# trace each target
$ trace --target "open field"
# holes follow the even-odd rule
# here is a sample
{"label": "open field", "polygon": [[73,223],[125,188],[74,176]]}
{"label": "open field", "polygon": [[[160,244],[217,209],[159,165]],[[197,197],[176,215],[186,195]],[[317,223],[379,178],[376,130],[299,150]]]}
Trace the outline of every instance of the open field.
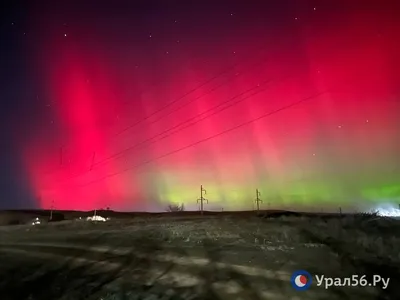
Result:
{"label": "open field", "polygon": [[[286,213],[277,217],[255,216],[254,212],[234,213],[217,213],[200,216],[196,213],[158,214],[121,214],[109,211],[100,214],[110,214],[111,220],[106,222],[90,222],[75,219],[92,214],[79,212],[62,212],[67,220],[34,226],[28,225],[0,226],[0,273],[1,277],[0,290],[2,299],[38,299],[42,300],[71,299],[240,299],[248,300],[276,299],[398,299],[397,287],[400,282],[400,221],[383,218],[372,215],[348,215],[341,218],[333,215],[291,215]],[[390,279],[388,287],[331,287],[327,289],[316,285],[315,279],[309,290],[300,292],[293,289],[290,283],[290,274],[299,269],[306,270],[312,274],[328,277],[350,277],[354,274],[371,276],[378,275]],[[4,224],[11,220],[28,220],[39,215],[46,216],[47,212],[15,211],[0,214],[0,218]]]}

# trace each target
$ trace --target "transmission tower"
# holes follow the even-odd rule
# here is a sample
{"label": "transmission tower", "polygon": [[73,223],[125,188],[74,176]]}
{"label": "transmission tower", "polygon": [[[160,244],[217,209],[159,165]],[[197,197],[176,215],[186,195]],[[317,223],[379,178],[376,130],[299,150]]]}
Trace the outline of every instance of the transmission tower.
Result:
{"label": "transmission tower", "polygon": [[204,189],[202,185],[200,187],[200,197],[201,198],[197,199],[197,203],[201,202],[200,203],[200,211],[202,216],[203,214],[203,207],[204,201],[206,201],[208,205],[208,199],[206,199],[202,196],[206,194],[206,190]]}
{"label": "transmission tower", "polygon": [[261,194],[257,188],[256,191],[256,197],[255,201],[257,206],[257,210],[259,213],[260,207],[260,202],[262,202],[262,200],[260,198]]}

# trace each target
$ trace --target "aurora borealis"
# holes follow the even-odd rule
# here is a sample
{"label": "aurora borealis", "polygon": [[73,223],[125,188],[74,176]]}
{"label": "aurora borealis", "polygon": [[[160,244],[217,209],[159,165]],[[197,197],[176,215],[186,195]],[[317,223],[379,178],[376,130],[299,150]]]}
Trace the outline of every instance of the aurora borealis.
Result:
{"label": "aurora borealis", "polygon": [[[398,57],[400,21],[396,16],[396,8],[364,2],[316,1],[300,5],[288,4],[206,4],[168,6],[161,1],[115,4],[101,3],[93,7],[73,2],[69,4],[32,4],[27,7],[27,18],[17,31],[7,24],[24,49],[29,85],[34,87],[19,95],[32,104],[33,110],[17,110],[16,117],[7,119],[7,129],[12,128],[12,142],[22,186],[28,184],[29,195],[37,200],[36,208],[49,208],[53,202],[57,209],[86,210],[103,207],[119,210],[162,210],[171,202],[184,203],[187,209],[195,209],[201,183],[206,189],[209,202],[204,209],[217,210],[253,209],[256,188],[260,189],[263,206],[294,208],[299,206],[320,207],[355,206],[371,203],[400,201],[400,119],[400,61]],[[282,110],[281,108],[321,92],[321,94],[298,105]],[[269,113],[266,117],[229,131],[228,130]],[[22,124],[18,114],[30,116]],[[9,200],[2,206],[13,207],[13,201]]]}

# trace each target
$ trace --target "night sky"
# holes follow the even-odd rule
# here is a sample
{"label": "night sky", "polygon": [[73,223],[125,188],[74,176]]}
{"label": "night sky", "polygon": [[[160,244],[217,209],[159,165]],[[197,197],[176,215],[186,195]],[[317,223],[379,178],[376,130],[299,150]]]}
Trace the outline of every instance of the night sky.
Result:
{"label": "night sky", "polygon": [[201,184],[206,188],[209,202],[204,208],[211,210],[254,209],[255,188],[260,189],[263,207],[326,209],[330,207],[356,207],[378,203],[400,203],[400,17],[400,5],[392,1],[86,1],[10,1],[1,8],[0,47],[0,114],[0,209],[28,208],[89,209],[108,207],[115,210],[162,210],[170,203],[184,203],[187,209],[196,209]]}

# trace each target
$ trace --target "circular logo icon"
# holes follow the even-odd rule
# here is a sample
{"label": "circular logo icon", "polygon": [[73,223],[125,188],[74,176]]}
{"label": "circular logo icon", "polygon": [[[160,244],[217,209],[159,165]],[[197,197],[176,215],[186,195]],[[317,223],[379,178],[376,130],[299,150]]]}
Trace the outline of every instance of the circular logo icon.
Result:
{"label": "circular logo icon", "polygon": [[307,290],[310,286],[312,282],[312,276],[306,271],[302,270],[298,270],[293,273],[291,277],[291,283],[293,287],[297,290],[301,291],[302,290]]}

